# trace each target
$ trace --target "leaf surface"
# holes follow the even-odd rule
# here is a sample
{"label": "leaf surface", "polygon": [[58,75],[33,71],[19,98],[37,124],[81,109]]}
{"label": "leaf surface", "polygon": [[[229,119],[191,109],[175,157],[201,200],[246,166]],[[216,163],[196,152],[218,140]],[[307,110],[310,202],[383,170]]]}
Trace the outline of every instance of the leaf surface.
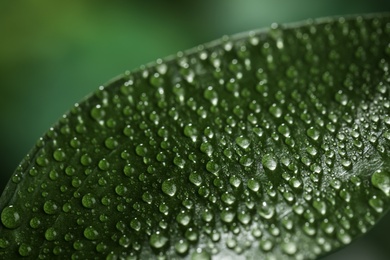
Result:
{"label": "leaf surface", "polygon": [[369,230],[389,208],[390,184],[390,79],[389,70],[390,40],[390,15],[378,15],[335,18],[284,26],[274,24],[268,29],[227,37],[125,73],[77,104],[42,137],[16,170],[1,197],[0,256],[7,259],[23,256],[44,259],[61,258],[84,259],[180,258],[203,259],[232,258],[309,259],[324,255],[345,245]]}

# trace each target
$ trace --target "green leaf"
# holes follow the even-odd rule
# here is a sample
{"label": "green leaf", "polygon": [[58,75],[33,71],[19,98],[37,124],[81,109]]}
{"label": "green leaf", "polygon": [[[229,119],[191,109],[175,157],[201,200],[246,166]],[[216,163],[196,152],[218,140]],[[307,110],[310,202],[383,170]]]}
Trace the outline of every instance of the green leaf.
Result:
{"label": "green leaf", "polygon": [[84,259],[181,258],[203,259],[214,258],[288,258],[297,259],[316,258],[342,247],[369,230],[388,211],[390,199],[390,81],[389,67],[390,47],[390,14],[327,19],[286,26],[272,25],[270,29],[241,34],[216,41],[124,74],[98,90],[84,101],[78,104],[39,140],[14,173],[1,198],[0,257],[6,259],[22,256],[44,259],[61,258]]}

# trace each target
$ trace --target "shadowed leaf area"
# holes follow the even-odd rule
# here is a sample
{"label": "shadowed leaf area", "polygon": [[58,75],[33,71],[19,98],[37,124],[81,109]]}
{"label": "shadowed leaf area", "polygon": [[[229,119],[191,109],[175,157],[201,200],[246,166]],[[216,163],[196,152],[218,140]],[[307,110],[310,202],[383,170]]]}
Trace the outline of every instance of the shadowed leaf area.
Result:
{"label": "shadowed leaf area", "polygon": [[390,191],[390,76],[389,71],[390,43],[390,15],[378,15],[325,19],[284,26],[273,24],[270,29],[251,32],[221,39],[125,73],[99,89],[89,97],[76,105],[39,140],[14,173],[1,198],[0,255],[4,260],[22,256],[43,259],[63,258],[80,259],[148,259],[152,258],[171,259],[183,258],[194,259],[314,259],[342,247],[369,230],[388,210]]}

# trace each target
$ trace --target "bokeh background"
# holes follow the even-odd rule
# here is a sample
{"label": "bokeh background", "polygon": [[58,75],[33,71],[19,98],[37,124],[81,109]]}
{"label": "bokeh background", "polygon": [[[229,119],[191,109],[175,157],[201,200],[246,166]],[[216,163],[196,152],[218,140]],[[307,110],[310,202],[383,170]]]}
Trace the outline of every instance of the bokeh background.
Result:
{"label": "bokeh background", "polygon": [[[167,1],[159,0],[138,1],[124,0],[109,1],[103,0],[40,0],[10,1],[0,0],[0,194],[17,165],[39,138],[64,113],[76,102],[118,74],[155,60],[221,37],[270,25],[273,22],[284,23],[325,16],[390,11],[390,1],[386,0],[242,0],[198,0],[194,1],[176,0]],[[390,259],[390,216],[388,216],[367,235],[355,242],[351,246],[325,258],[329,260],[346,259]]]}

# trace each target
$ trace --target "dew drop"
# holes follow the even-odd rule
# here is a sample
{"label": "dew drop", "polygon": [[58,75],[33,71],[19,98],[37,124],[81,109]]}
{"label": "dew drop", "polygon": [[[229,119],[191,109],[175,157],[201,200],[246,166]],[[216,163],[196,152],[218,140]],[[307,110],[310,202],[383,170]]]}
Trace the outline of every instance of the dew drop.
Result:
{"label": "dew drop", "polygon": [[99,169],[103,170],[104,171],[109,169],[109,165],[110,166],[108,161],[104,158],[100,160],[98,164]]}
{"label": "dew drop", "polygon": [[59,148],[55,150],[53,154],[53,158],[57,161],[60,162],[65,160],[66,155],[64,151],[60,148]]}
{"label": "dew drop", "polygon": [[141,222],[137,219],[136,218],[134,219],[130,222],[130,227],[136,231],[139,231],[141,228]]}
{"label": "dew drop", "polygon": [[383,211],[383,201],[375,196],[369,200],[369,205],[378,213],[382,213]]}
{"label": "dew drop", "polygon": [[274,216],[275,210],[275,208],[271,205],[270,205],[265,202],[263,202],[261,206],[258,210],[259,215],[262,217],[266,219],[270,219]]}
{"label": "dew drop", "polygon": [[179,240],[175,245],[175,249],[178,254],[184,254],[188,251],[189,247],[189,243],[185,240]]}
{"label": "dew drop", "polygon": [[105,115],[105,112],[101,106],[102,105],[96,105],[96,106],[92,108],[90,113],[93,119],[96,119],[94,120],[98,121],[102,120]]}
{"label": "dew drop", "polygon": [[213,154],[213,149],[212,145],[208,142],[203,142],[200,147],[200,149],[201,151],[209,156],[211,156],[212,152]]}
{"label": "dew drop", "polygon": [[20,226],[21,222],[21,217],[19,213],[14,206],[11,205],[6,207],[2,210],[1,217],[1,221],[5,227],[9,228],[10,229],[14,229]]}
{"label": "dew drop", "polygon": [[202,214],[202,218],[205,222],[209,222],[214,218],[212,212],[210,210],[206,209],[205,209]]}
{"label": "dew drop", "polygon": [[310,127],[306,132],[309,137],[315,141],[317,141],[318,140],[320,136],[320,132],[315,128],[314,127]]}
{"label": "dew drop", "polygon": [[190,182],[197,186],[200,186],[202,183],[202,178],[200,174],[196,172],[192,172],[189,176],[189,178]]}
{"label": "dew drop", "polygon": [[371,182],[373,186],[383,191],[386,195],[386,196],[390,196],[390,175],[388,171],[383,171],[379,170],[375,172],[374,173],[371,178]]}
{"label": "dew drop", "polygon": [[18,251],[21,256],[26,257],[30,255],[32,251],[32,247],[27,244],[23,243],[19,246],[19,247]]}
{"label": "dew drop", "polygon": [[47,229],[45,233],[45,236],[46,240],[51,241],[55,240],[57,236],[58,233],[57,232],[53,227],[51,227]]}
{"label": "dew drop", "polygon": [[105,145],[108,149],[112,150],[116,148],[118,145],[118,141],[112,137],[108,137],[105,141]]}
{"label": "dew drop", "polygon": [[166,194],[172,197],[173,196],[174,196],[177,190],[177,188],[174,180],[172,179],[166,179],[162,184],[162,191]]}
{"label": "dew drop", "polygon": [[226,192],[221,196],[222,201],[228,205],[230,205],[234,204],[234,203],[236,200],[235,196],[233,194]]}
{"label": "dew drop", "polygon": [[147,153],[147,148],[142,144],[138,145],[137,144],[136,151],[135,149],[137,155],[142,156],[140,157],[145,157]]}
{"label": "dew drop", "polygon": [[175,156],[173,160],[173,163],[180,168],[182,168],[183,169],[186,163],[186,161],[182,158],[178,156]]}
{"label": "dew drop", "polygon": [[83,154],[80,159],[80,163],[84,166],[87,166],[91,164],[92,162],[92,158],[87,154]]}
{"label": "dew drop", "polygon": [[40,227],[41,223],[41,222],[38,217],[35,217],[31,219],[30,222],[30,227],[36,229]]}
{"label": "dew drop", "polygon": [[284,136],[285,137],[290,137],[290,131],[289,127],[285,124],[284,123],[282,124],[278,127],[278,132]]}
{"label": "dew drop", "polygon": [[262,159],[262,163],[264,167],[272,171],[274,171],[277,167],[277,161],[275,157],[273,155],[269,154],[265,154]]}
{"label": "dew drop", "polygon": [[90,226],[86,228],[85,227],[84,234],[85,238],[89,239],[90,240],[95,240],[99,238],[99,234],[98,231],[91,226]]}
{"label": "dew drop", "polygon": [[340,90],[336,93],[335,98],[335,100],[340,103],[340,104],[344,106],[347,105],[348,101],[348,96],[344,93],[342,93],[344,92]]}
{"label": "dew drop", "polygon": [[6,248],[10,245],[9,241],[3,238],[0,238],[0,248],[2,249]]}
{"label": "dew drop", "polygon": [[115,191],[117,195],[122,196],[122,197],[126,195],[127,191],[128,190],[126,186],[122,184],[119,185],[118,184],[115,188]]}
{"label": "dew drop", "polygon": [[58,209],[58,207],[56,203],[51,200],[49,200],[45,202],[43,208],[45,213],[50,214],[48,215],[52,215],[56,213]]}
{"label": "dew drop", "polygon": [[240,136],[235,139],[236,144],[240,146],[240,147],[244,149],[248,148],[250,144],[250,140],[247,138],[243,136]]}
{"label": "dew drop", "polygon": [[252,164],[254,161],[251,157],[247,155],[244,155],[240,158],[239,163],[243,166],[247,167],[251,165],[252,165]]}
{"label": "dew drop", "polygon": [[297,247],[295,243],[291,242],[283,242],[281,245],[281,247],[284,253],[285,253],[289,255],[294,255],[297,251]]}
{"label": "dew drop", "polygon": [[259,191],[260,187],[260,185],[258,181],[252,178],[248,180],[247,185],[249,189],[255,192]]}
{"label": "dew drop", "polygon": [[83,196],[82,201],[82,205],[87,208],[91,208],[90,209],[95,207],[96,203],[96,199],[95,198],[91,193],[87,193],[87,194]]}
{"label": "dew drop", "polygon": [[241,182],[240,178],[237,178],[239,177],[233,175],[233,177],[232,175],[229,179],[229,182],[233,187],[238,188],[240,186]]}
{"label": "dew drop", "polygon": [[168,242],[168,238],[159,232],[158,232],[151,235],[149,240],[150,246],[156,249],[160,249],[165,246]]}
{"label": "dew drop", "polygon": [[198,132],[196,128],[196,127],[191,124],[184,126],[184,135],[190,138],[194,142],[196,142],[198,134]]}
{"label": "dew drop", "polygon": [[313,206],[321,215],[325,215],[326,213],[327,207],[326,209],[326,204],[325,202],[318,199],[313,201]]}
{"label": "dew drop", "polygon": [[212,160],[211,159],[208,163],[207,161],[206,167],[207,171],[211,172],[209,173],[217,174],[220,169],[220,167],[217,163]]}
{"label": "dew drop", "polygon": [[273,247],[273,245],[272,241],[271,241],[267,239],[268,240],[261,240],[260,242],[260,246],[261,250],[266,252],[270,251]]}
{"label": "dew drop", "polygon": [[351,241],[352,240],[350,236],[345,230],[342,229],[337,232],[337,237],[339,240],[341,242],[346,245],[347,243],[348,245]]}
{"label": "dew drop", "polygon": [[186,226],[190,223],[191,219],[191,217],[188,212],[184,211],[183,211],[179,213],[176,218],[176,221],[180,224],[184,226]]}
{"label": "dew drop", "polygon": [[230,210],[226,209],[221,212],[221,220],[225,222],[226,223],[230,223],[234,220],[235,216],[235,213]]}
{"label": "dew drop", "polygon": [[213,106],[217,105],[218,101],[218,95],[216,91],[214,90],[212,86],[209,86],[204,92],[204,98],[205,98],[210,101]]}
{"label": "dew drop", "polygon": [[276,104],[272,104],[269,109],[269,112],[276,118],[280,118],[282,115],[282,109]]}
{"label": "dew drop", "polygon": [[206,251],[201,249],[197,249],[193,254],[192,252],[191,259],[192,260],[209,260],[211,259],[211,255]]}

